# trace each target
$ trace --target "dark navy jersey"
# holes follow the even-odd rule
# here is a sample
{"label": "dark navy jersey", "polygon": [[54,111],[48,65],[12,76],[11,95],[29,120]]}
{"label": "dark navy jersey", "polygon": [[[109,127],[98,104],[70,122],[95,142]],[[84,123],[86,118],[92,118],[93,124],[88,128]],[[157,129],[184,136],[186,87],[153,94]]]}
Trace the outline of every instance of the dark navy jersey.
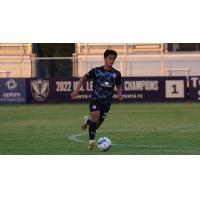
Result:
{"label": "dark navy jersey", "polygon": [[112,101],[112,97],[114,93],[114,87],[117,85],[121,85],[121,73],[117,70],[113,68],[110,70],[105,70],[103,66],[94,68],[91,70],[85,75],[87,79],[89,79],[93,80],[93,90],[91,98],[91,100],[100,100],[102,103],[111,104]]}

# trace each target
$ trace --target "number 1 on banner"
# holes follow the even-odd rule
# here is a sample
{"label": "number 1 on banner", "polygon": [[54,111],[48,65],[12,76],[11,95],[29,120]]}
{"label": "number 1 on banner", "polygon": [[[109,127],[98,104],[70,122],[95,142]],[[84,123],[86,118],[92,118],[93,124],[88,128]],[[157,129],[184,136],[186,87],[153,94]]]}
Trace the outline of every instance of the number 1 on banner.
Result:
{"label": "number 1 on banner", "polygon": [[165,97],[168,98],[184,98],[185,94],[184,93],[184,81],[182,80],[166,80],[165,85]]}
{"label": "number 1 on banner", "polygon": [[176,86],[176,84],[172,85],[172,86],[174,89],[175,90],[171,93],[176,94],[178,94]]}

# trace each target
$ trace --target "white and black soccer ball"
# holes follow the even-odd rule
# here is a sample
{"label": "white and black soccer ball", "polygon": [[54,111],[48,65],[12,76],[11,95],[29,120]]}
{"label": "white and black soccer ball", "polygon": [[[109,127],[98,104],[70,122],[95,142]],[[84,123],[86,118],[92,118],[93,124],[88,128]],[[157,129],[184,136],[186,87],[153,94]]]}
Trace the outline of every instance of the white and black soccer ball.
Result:
{"label": "white and black soccer ball", "polygon": [[112,144],[110,139],[107,137],[102,137],[97,140],[97,145],[101,152],[102,151],[107,151],[111,148]]}

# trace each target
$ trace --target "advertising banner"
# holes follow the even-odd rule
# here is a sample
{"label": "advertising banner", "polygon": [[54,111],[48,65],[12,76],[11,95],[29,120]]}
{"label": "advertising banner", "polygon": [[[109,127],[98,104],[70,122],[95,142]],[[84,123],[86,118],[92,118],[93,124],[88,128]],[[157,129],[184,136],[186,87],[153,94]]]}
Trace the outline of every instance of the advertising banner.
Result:
{"label": "advertising banner", "polygon": [[186,77],[127,77],[123,79],[123,91],[125,99],[125,100],[130,101],[152,102],[171,101],[176,101],[185,100],[186,98]]}
{"label": "advertising banner", "polygon": [[[133,101],[142,102],[151,102],[174,101],[186,100],[186,77],[124,77],[122,80],[123,93],[125,102],[135,102]],[[70,94],[77,86],[78,82],[80,78],[51,78],[47,79],[29,79],[27,82],[27,102],[70,102]],[[85,85],[81,88],[77,98],[73,101],[78,102],[82,102],[89,101],[91,96],[92,88],[92,81],[87,81]],[[114,100],[118,97],[114,94]]]}
{"label": "advertising banner", "polygon": [[25,103],[26,101],[26,79],[22,78],[3,78],[1,79],[0,80],[0,102],[1,104],[8,103],[6,104],[19,103]]}
{"label": "advertising banner", "polygon": [[189,78],[189,99],[192,100],[196,101],[200,101],[200,76],[192,76],[190,77]]}

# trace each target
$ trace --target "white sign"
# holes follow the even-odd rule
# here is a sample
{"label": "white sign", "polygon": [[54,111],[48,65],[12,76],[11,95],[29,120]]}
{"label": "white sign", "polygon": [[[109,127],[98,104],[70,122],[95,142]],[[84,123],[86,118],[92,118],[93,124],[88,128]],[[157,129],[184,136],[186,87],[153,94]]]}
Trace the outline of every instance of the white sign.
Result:
{"label": "white sign", "polygon": [[166,80],[165,83],[165,97],[168,98],[184,98],[184,81],[182,80]]}

